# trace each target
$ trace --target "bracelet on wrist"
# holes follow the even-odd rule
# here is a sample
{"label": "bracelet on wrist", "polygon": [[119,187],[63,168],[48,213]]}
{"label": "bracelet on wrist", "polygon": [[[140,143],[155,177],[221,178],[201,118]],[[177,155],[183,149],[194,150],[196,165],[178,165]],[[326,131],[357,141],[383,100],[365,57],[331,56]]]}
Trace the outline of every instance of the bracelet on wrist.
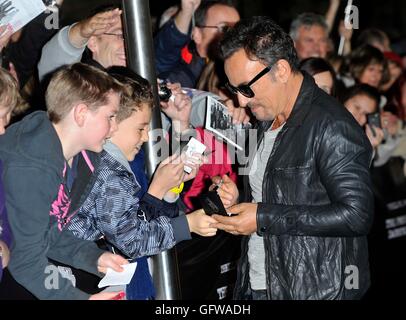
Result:
{"label": "bracelet on wrist", "polygon": [[180,185],[169,190],[173,193],[178,194],[180,194],[183,190],[184,186],[184,182],[183,181]]}

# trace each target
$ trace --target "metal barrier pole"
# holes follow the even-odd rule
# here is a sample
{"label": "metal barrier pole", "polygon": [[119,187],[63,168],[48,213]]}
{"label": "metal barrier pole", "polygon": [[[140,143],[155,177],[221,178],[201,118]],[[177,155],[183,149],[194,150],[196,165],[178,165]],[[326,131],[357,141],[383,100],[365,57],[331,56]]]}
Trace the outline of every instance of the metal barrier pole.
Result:
{"label": "metal barrier pole", "polygon": [[[151,21],[150,16],[149,1],[145,0],[122,0],[124,27],[127,51],[127,59],[128,65],[131,69],[150,81],[150,83],[155,84],[157,80],[155,67]],[[161,253],[153,257],[152,266],[153,271],[152,273],[158,300],[175,300],[181,298],[178,266],[176,253],[176,249],[172,249]],[[159,137],[163,137],[162,133],[157,133],[162,127],[157,86],[153,85],[154,105],[150,127],[152,133],[149,142],[145,145],[147,173],[150,178],[159,162],[158,155],[156,149],[158,143],[162,145]]]}

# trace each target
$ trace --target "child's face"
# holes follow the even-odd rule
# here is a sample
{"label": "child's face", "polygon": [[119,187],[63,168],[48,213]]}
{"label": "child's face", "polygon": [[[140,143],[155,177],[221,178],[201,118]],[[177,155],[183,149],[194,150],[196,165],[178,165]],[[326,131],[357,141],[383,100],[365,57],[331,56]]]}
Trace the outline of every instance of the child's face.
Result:
{"label": "child's face", "polygon": [[344,105],[350,112],[361,126],[365,125],[367,121],[367,115],[375,112],[377,108],[377,104],[375,100],[363,94],[359,94],[346,101]]}
{"label": "child's face", "polygon": [[0,105],[0,135],[4,134],[5,132],[5,128],[9,123],[11,115],[11,109],[7,107],[4,107]]}
{"label": "child's face", "polygon": [[151,110],[148,106],[143,104],[138,111],[134,111],[130,117],[124,120],[118,124],[118,130],[114,134],[111,140],[116,146],[118,146],[125,156],[128,161],[132,161],[140,150],[144,142],[148,142],[148,137],[149,125],[151,118]]}
{"label": "child's face", "polygon": [[108,102],[106,105],[98,107],[95,111],[89,110],[86,117],[86,121],[84,126],[84,130],[86,138],[85,142],[84,149],[96,152],[100,152],[103,150],[103,146],[107,138],[111,137],[111,136],[117,129],[116,119],[115,118],[118,111],[120,99],[119,95],[115,93],[110,93],[108,96]]}

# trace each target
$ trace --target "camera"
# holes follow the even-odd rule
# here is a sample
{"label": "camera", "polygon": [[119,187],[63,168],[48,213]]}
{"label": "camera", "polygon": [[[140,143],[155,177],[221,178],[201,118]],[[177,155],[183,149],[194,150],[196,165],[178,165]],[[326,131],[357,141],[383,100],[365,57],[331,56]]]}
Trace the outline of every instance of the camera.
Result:
{"label": "camera", "polygon": [[162,83],[158,85],[158,93],[159,97],[162,102],[168,102],[170,97],[172,96],[172,94],[171,90],[167,87],[165,83]]}

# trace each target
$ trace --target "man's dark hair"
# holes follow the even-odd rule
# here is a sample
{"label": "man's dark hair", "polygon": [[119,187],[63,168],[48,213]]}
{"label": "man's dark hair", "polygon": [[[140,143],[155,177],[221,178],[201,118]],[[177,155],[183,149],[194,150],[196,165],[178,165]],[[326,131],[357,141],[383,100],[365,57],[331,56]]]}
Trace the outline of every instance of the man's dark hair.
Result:
{"label": "man's dark hair", "polygon": [[219,4],[235,8],[235,6],[229,1],[222,1],[216,0],[218,1],[211,0],[207,0],[209,1],[202,1],[198,8],[195,12],[195,20],[196,26],[205,26],[206,22],[207,14],[208,10],[215,5]]}
{"label": "man's dark hair", "polygon": [[268,17],[262,16],[258,16],[248,19],[244,19],[239,22],[225,34],[221,44],[221,51],[223,59],[227,59],[240,49],[244,49],[247,55],[250,59],[257,60],[270,67],[274,66],[279,60],[283,59],[288,62],[293,72],[298,72],[298,57],[291,37],[278,25],[274,21]]}
{"label": "man's dark hair", "polygon": [[333,81],[332,95],[334,96],[335,92],[336,78],[336,73],[334,69],[330,63],[326,60],[322,58],[312,57],[301,61],[299,66],[300,70],[305,71],[311,75],[311,76],[315,76],[317,74],[325,72],[329,72],[331,74]]}
{"label": "man's dark hair", "polygon": [[333,78],[335,77],[335,71],[329,62],[322,58],[311,57],[304,60],[300,62],[300,70],[303,70],[307,72],[311,75],[313,76],[320,73],[326,72],[330,72]]}
{"label": "man's dark hair", "polygon": [[349,88],[343,92],[339,99],[343,104],[354,97],[359,95],[363,95],[373,99],[376,103],[378,107],[380,102],[381,97],[379,92],[378,89],[366,84],[357,84]]}

